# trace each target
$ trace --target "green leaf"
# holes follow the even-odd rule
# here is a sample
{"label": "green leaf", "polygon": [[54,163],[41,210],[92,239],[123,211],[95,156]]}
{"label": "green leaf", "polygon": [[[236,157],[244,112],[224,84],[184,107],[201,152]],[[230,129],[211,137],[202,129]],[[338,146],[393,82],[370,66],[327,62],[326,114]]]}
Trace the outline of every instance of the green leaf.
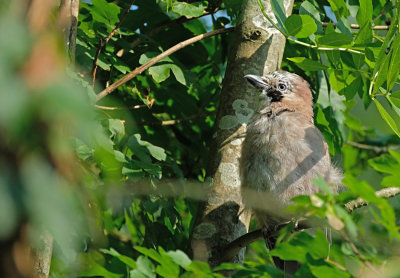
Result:
{"label": "green leaf", "polygon": [[356,17],[358,22],[359,26],[364,26],[366,23],[371,24],[372,18],[373,9],[372,0],[364,0],[359,2],[359,9]]}
{"label": "green leaf", "polygon": [[400,99],[395,96],[394,97],[392,93],[391,95],[386,95],[387,100],[390,102],[392,108],[400,118]]}
{"label": "green leaf", "polygon": [[312,180],[313,184],[317,185],[320,189],[328,195],[332,195],[332,191],[326,181],[320,176],[317,177]]}
{"label": "green leaf", "polygon": [[[158,84],[166,80],[170,75],[170,69],[173,73],[178,82],[186,86],[187,85],[187,81],[183,70],[175,63],[173,61],[170,57],[166,57],[160,61],[155,65],[149,68],[149,73]],[[146,52],[140,56],[139,63],[144,64],[151,60],[154,57],[158,55],[156,52]]]}
{"label": "green leaf", "polygon": [[112,136],[114,136],[118,134],[122,134],[121,135],[125,134],[125,128],[123,123],[124,122],[119,119],[108,119],[108,128],[111,133]]}
{"label": "green leaf", "polygon": [[400,166],[399,162],[391,156],[387,154],[383,154],[378,157],[374,158],[368,160],[369,165],[375,169],[376,170],[383,173],[394,174],[399,172]]}
{"label": "green leaf", "polygon": [[317,26],[314,20],[311,16],[307,15],[291,15],[286,19],[285,24],[286,29],[289,35],[299,38],[305,38],[309,36],[317,31]]}
{"label": "green leaf", "polygon": [[196,2],[192,3],[180,2],[177,1],[173,3],[172,11],[178,14],[179,15],[184,16],[188,18],[197,17],[203,15],[204,11],[206,7],[203,2]]}
{"label": "green leaf", "polygon": [[101,249],[99,250],[105,254],[111,255],[111,256],[115,257],[128,266],[134,269],[136,268],[136,262],[131,258],[127,256],[121,254],[114,249],[112,248],[110,248],[110,250],[105,249]]}
{"label": "green leaf", "polygon": [[205,262],[199,261],[192,261],[192,262],[189,267],[189,270],[195,273],[201,273],[199,274],[208,273],[206,274],[211,273],[211,269],[209,264]]}
{"label": "green leaf", "polygon": [[[131,163],[134,167],[132,168],[134,168],[138,167],[142,169],[146,172],[152,175],[153,175],[159,179],[161,179],[162,175],[162,170],[160,165],[157,165],[150,162],[133,160],[132,159]],[[132,172],[128,173],[129,174],[133,174]]]}
{"label": "green leaf", "polygon": [[345,174],[344,184],[354,193],[364,199],[369,203],[373,204],[381,211],[379,216],[371,205],[369,210],[377,222],[386,228],[392,237],[396,237],[399,238],[398,230],[395,219],[396,219],[395,214],[392,207],[385,198],[381,198],[376,196],[375,191],[369,184],[364,181],[357,180],[357,179],[349,174]]}
{"label": "green leaf", "polygon": [[[376,73],[381,70],[382,63],[386,62],[387,55],[386,51],[392,41],[393,37],[395,36],[397,29],[397,28],[396,24],[392,24],[388,32],[385,37],[384,41],[381,47],[377,58],[376,61],[372,76],[375,77]],[[396,15],[392,21],[393,22],[398,22],[400,12],[398,8],[397,11]],[[400,2],[396,5],[399,6]]]}
{"label": "green leaf", "polygon": [[174,277],[178,277],[179,275],[180,269],[179,271],[179,266],[177,266],[172,260],[168,262],[165,262],[162,264],[156,267],[156,273],[160,275],[162,277],[169,277],[173,278]]}
{"label": "green leaf", "polygon": [[103,266],[104,262],[104,258],[101,253],[95,252],[96,251],[91,251],[88,253],[81,253],[79,257],[79,262],[83,267],[82,271],[79,272],[78,276],[81,277],[103,277],[118,278],[124,276],[122,275],[111,272],[108,270]]}
{"label": "green leaf", "polygon": [[276,256],[284,260],[294,260],[305,263],[307,260],[305,255],[309,254],[315,259],[320,259],[324,258],[328,255],[329,249],[329,245],[325,235],[319,228],[314,237],[305,232],[301,232],[297,233],[287,242],[279,243],[273,250],[269,251],[272,256]]}
{"label": "green leaf", "polygon": [[125,224],[128,229],[129,232],[131,236],[131,239],[132,243],[135,243],[135,240],[138,234],[138,232],[131,219],[126,211],[126,209],[124,212]]}
{"label": "green leaf", "polygon": [[192,262],[186,254],[180,250],[175,250],[177,251],[168,251],[167,253],[172,259],[175,263],[187,270],[191,263]]}
{"label": "green leaf", "polygon": [[139,252],[147,256],[157,262],[160,263],[162,260],[161,256],[156,250],[143,247],[139,246],[135,246],[134,249],[135,249]]}
{"label": "green leaf", "polygon": [[400,108],[400,91],[397,91],[392,93],[387,97],[389,97],[392,103],[393,104],[399,108]]}
{"label": "green leaf", "polygon": [[399,77],[400,67],[399,63],[400,59],[400,36],[398,33],[392,43],[391,48],[392,53],[391,55],[390,62],[388,70],[387,79],[387,91],[390,91],[393,87],[395,83],[398,79]]}
{"label": "green leaf", "polygon": [[160,247],[159,248],[159,252],[161,256],[161,259],[160,264],[156,269],[156,273],[160,275],[162,277],[171,277],[171,278],[180,276],[179,275],[180,271],[179,267],[165,251]]}
{"label": "green leaf", "polygon": [[315,6],[309,1],[303,1],[300,7],[299,13],[308,15],[313,18],[317,26],[317,33],[323,33],[323,27],[321,21],[320,14]]}
{"label": "green leaf", "polygon": [[[151,143],[143,140],[141,140],[141,135],[139,134],[133,134],[128,140],[128,145],[135,154],[135,152],[142,157],[144,156],[142,148],[140,148],[140,146],[146,148],[147,150],[150,154],[152,156],[156,159],[160,161],[165,161],[166,157],[166,154],[164,149],[160,147],[152,145]],[[144,161],[149,161],[146,159],[144,159]]]}
{"label": "green leaf", "polygon": [[124,63],[124,62],[119,59],[113,59],[113,63],[112,65],[119,71],[124,74],[126,74],[126,73],[131,71],[130,67]]}
{"label": "green leaf", "polygon": [[291,58],[286,58],[289,60],[295,63],[296,63],[297,66],[306,71],[317,71],[327,69],[328,67],[314,60],[309,59],[304,57],[293,57]]}
{"label": "green leaf", "polygon": [[171,65],[170,67],[177,81],[182,84],[186,86],[187,84],[187,82],[183,71],[179,66],[175,65]]}
{"label": "green leaf", "polygon": [[358,45],[365,45],[371,42],[372,40],[372,31],[371,24],[370,22],[363,25],[362,24],[360,30],[358,33],[355,39],[355,44]]}
{"label": "green leaf", "polygon": [[359,2],[360,6],[356,17],[358,23],[361,28],[356,37],[355,42],[357,44],[364,44],[368,43],[372,41],[372,30],[371,26],[372,16],[373,11],[372,0],[364,0]]}
{"label": "green leaf", "polygon": [[271,7],[278,22],[278,26],[285,30],[285,24],[284,24],[286,20],[286,13],[283,5],[283,1],[279,0],[271,0]]}
{"label": "green leaf", "polygon": [[385,176],[381,183],[383,187],[384,186],[400,186],[400,153],[393,150],[389,150],[389,154],[383,154],[379,157],[368,160],[369,165],[377,171],[388,174],[390,175]]}
{"label": "green leaf", "polygon": [[351,277],[351,275],[350,274],[338,269],[328,265],[308,265],[311,271],[311,273],[315,275],[315,277],[334,278],[342,278]]}
{"label": "green leaf", "polygon": [[149,68],[149,73],[157,83],[160,83],[166,80],[170,75],[170,64],[168,63],[163,63],[161,62],[156,65]]}
{"label": "green leaf", "polygon": [[372,52],[371,48],[365,48],[365,55],[368,60],[372,62],[375,62],[376,61],[375,58],[373,51]]}
{"label": "green leaf", "polygon": [[358,228],[356,224],[353,220],[351,216],[349,214],[342,206],[336,205],[334,206],[334,210],[336,214],[340,219],[344,220],[345,227],[351,239],[356,239],[358,232]]}
{"label": "green leaf", "polygon": [[350,13],[344,0],[328,0],[333,12],[335,13],[337,20],[338,20],[342,17],[347,17],[351,14]]}
{"label": "green leaf", "polygon": [[384,58],[384,62],[381,66],[378,72],[378,74],[375,81],[373,94],[374,93],[377,92],[379,92],[380,87],[386,82],[387,82],[388,75],[389,65],[390,64],[392,59],[391,60],[392,51],[390,51]]}
{"label": "green leaf", "polygon": [[110,27],[114,27],[113,25],[120,21],[119,20],[118,16],[120,12],[120,7],[116,5],[113,3],[109,3],[105,0],[92,0],[93,8],[92,6],[91,12],[94,20],[97,21],[104,23],[108,26]]}
{"label": "green leaf", "polygon": [[378,109],[378,110],[382,117],[396,134],[396,135],[400,137],[400,132],[395,121],[393,119],[389,114],[379,102],[378,100],[374,99],[374,101]]}
{"label": "green leaf", "polygon": [[77,154],[80,159],[85,160],[90,159],[88,158],[93,158],[94,150],[94,149],[90,147],[81,140],[80,141],[77,137],[74,141],[74,147]]}
{"label": "green leaf", "polygon": [[318,44],[322,45],[333,46],[341,47],[348,46],[352,43],[352,38],[346,35],[341,33],[332,32],[327,34],[326,35],[318,36],[317,40]]}
{"label": "green leaf", "polygon": [[143,256],[139,256],[136,261],[137,270],[144,275],[149,278],[154,278],[156,277],[155,268],[153,264],[147,257]]}

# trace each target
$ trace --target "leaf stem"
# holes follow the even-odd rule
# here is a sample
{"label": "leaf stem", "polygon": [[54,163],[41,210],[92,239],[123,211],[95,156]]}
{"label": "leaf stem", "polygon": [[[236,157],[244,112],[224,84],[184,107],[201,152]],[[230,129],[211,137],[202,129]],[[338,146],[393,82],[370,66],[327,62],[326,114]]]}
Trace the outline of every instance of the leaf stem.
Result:
{"label": "leaf stem", "polygon": [[298,40],[298,39],[290,37],[287,37],[288,40],[296,44],[302,45],[310,48],[322,51],[332,51],[336,50],[353,53],[358,54],[365,55],[365,53],[361,51],[355,50],[350,48],[338,47],[340,48],[325,47],[321,47],[317,45],[306,43]]}
{"label": "leaf stem", "polygon": [[283,30],[278,27],[268,15],[265,11],[265,8],[261,1],[262,0],[257,0],[258,3],[262,13],[267,20],[283,35],[286,37],[284,38],[288,38],[288,36]]}
{"label": "leaf stem", "polygon": [[278,27],[268,15],[265,11],[265,9],[261,1],[262,0],[257,0],[258,3],[262,13],[267,20],[288,40],[294,43],[305,46],[310,48],[315,49],[322,51],[331,51],[336,50],[353,53],[358,54],[364,55],[366,54],[360,51],[348,48],[338,47],[340,48],[322,47],[318,46],[318,45],[306,43],[299,40],[293,37],[288,36],[282,29]]}
{"label": "leaf stem", "polygon": [[129,12],[132,5],[134,4],[135,0],[131,0],[130,4],[127,7],[122,15],[120,20],[113,29],[110,33],[105,40],[101,39],[100,40],[95,55],[93,62],[92,71],[91,70],[92,76],[92,86],[94,87],[95,82],[96,78],[96,74],[98,66],[97,61],[102,49],[109,41],[120,27],[124,21]]}
{"label": "leaf stem", "polygon": [[378,76],[379,72],[378,70],[375,75],[371,81],[369,89],[369,96],[372,98],[370,99],[374,99],[375,95],[374,96],[372,92],[373,90],[376,78]]}

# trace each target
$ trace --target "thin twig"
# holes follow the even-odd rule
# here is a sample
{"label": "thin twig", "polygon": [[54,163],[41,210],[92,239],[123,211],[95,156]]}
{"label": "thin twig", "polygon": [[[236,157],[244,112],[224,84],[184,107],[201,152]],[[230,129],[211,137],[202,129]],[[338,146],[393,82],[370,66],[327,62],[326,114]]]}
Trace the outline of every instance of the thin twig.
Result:
{"label": "thin twig", "polygon": [[165,126],[178,124],[183,122],[199,118],[204,118],[210,115],[215,115],[216,113],[216,111],[212,111],[207,113],[197,114],[193,115],[179,119],[162,121],[158,122],[144,122],[135,124],[135,125],[142,126]]}
{"label": "thin twig", "polygon": [[[204,12],[202,15],[195,17],[188,18],[184,16],[178,18],[171,21],[165,23],[152,29],[149,31],[144,33],[144,36],[151,37],[168,28],[173,26],[182,24],[186,22],[200,18],[208,15],[213,14],[219,10],[217,9],[216,9],[212,11]],[[136,38],[130,45],[131,48],[135,48],[138,45],[143,41],[143,36]]]}
{"label": "thin twig", "polygon": [[124,107],[111,107],[105,106],[95,105],[95,108],[105,110],[123,110],[138,109],[148,107],[147,105],[143,104],[141,105],[136,105]]}
{"label": "thin twig", "polygon": [[141,66],[138,67],[105,89],[97,95],[96,101],[99,101],[117,88],[122,85],[129,81],[139,74],[140,74],[148,68],[164,58],[181,49],[191,44],[204,39],[220,34],[231,32],[235,29],[231,27],[229,28],[219,29],[193,37],[179,43],[165,51],[160,54]]}
{"label": "thin twig", "polygon": [[387,150],[393,149],[391,150],[396,150],[400,148],[400,145],[382,146],[377,146],[360,143],[351,141],[349,141],[344,144],[345,145],[347,145],[355,147],[360,149],[371,150],[378,153],[384,153],[389,151]]}
{"label": "thin twig", "polygon": [[[375,30],[387,30],[391,27],[387,25],[378,25],[376,26],[372,26],[372,29]],[[350,28],[355,29],[360,29],[360,25],[356,24],[350,24]],[[322,26],[325,28],[330,24],[329,22],[322,22]],[[335,23],[331,23],[334,27],[335,26],[337,25]]]}
{"label": "thin twig", "polygon": [[[372,24],[373,23],[377,20],[383,15],[385,14],[385,10],[386,6],[390,3],[388,2],[391,2],[391,0],[387,0],[383,7],[382,8],[380,13],[377,17],[372,20]],[[392,6],[391,10],[393,8]]]}
{"label": "thin twig", "polygon": [[131,6],[134,4],[135,0],[131,0],[130,4],[129,5],[124,11],[119,22],[118,22],[114,28],[110,33],[105,40],[100,39],[98,47],[96,51],[95,56],[93,61],[92,76],[92,81],[93,87],[95,82],[97,69],[98,67],[97,61],[100,53],[102,49],[109,41],[120,27],[121,26],[130,10]]}
{"label": "thin twig", "polygon": [[350,48],[338,47],[321,47],[317,45],[314,45],[303,42],[295,38],[289,37],[286,39],[294,43],[308,47],[314,49],[322,51],[333,51],[337,50],[346,52],[364,55],[365,53],[361,51],[355,50]]}
{"label": "thin twig", "polygon": [[346,268],[340,264],[336,262],[329,259],[330,258],[325,258],[327,259],[324,259],[324,261],[337,267],[343,271],[346,271]]}

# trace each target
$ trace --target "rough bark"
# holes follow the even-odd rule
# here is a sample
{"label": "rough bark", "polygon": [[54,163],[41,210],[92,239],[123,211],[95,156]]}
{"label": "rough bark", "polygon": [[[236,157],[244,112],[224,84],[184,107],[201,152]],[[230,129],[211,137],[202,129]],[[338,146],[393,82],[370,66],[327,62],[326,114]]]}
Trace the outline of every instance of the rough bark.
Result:
{"label": "rough bark", "polygon": [[[221,252],[227,244],[247,232],[251,215],[250,211],[244,209],[240,192],[239,159],[241,151],[241,145],[245,135],[246,124],[254,112],[254,97],[252,88],[245,82],[244,75],[249,74],[261,75],[279,68],[281,63],[285,42],[285,38],[265,18],[261,13],[257,0],[243,0],[241,11],[231,45],[232,45],[222,89],[213,138],[215,143],[210,152],[214,154],[209,163],[208,172],[212,189],[208,200],[199,211],[197,222],[192,234],[191,247],[193,259],[207,261],[212,265],[218,265],[221,261]],[[230,261],[237,263],[243,262],[245,249],[243,249]],[[294,0],[284,0],[284,5],[287,15],[291,12]],[[267,13],[274,19],[269,0],[263,0]]]}
{"label": "rough bark", "polygon": [[38,241],[38,245],[36,249],[34,249],[34,254],[35,258],[34,265],[35,277],[38,278],[45,278],[49,277],[51,261],[52,256],[53,244],[53,238],[47,231],[43,231]]}
{"label": "rough bark", "polygon": [[77,28],[79,9],[79,0],[61,0],[60,6],[60,10],[59,23],[64,33],[64,39],[69,57],[72,64],[74,64],[75,60],[76,38],[77,32]]}

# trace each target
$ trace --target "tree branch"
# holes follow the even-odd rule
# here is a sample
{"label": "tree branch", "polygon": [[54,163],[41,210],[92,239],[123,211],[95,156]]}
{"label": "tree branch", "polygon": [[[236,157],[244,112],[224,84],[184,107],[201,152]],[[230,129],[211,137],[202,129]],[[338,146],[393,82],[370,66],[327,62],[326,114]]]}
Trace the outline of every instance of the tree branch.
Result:
{"label": "tree branch", "polygon": [[[234,256],[243,248],[244,248],[255,241],[263,238],[263,234],[262,229],[259,229],[248,233],[241,236],[230,243],[224,248],[221,258],[221,262],[228,261]],[[400,187],[389,187],[380,190],[376,192],[376,196],[387,199],[395,196],[400,194]],[[368,205],[368,202],[361,198],[357,199],[349,202],[344,205],[348,212],[352,212],[360,207]],[[300,220],[298,226],[295,227],[294,231],[298,231],[310,227],[310,224],[305,220]],[[278,225],[276,229],[272,232],[271,236],[276,236],[278,231],[282,228],[288,224],[284,223],[285,224]]]}
{"label": "tree branch", "polygon": [[[395,196],[399,194],[400,194],[400,188],[398,187],[390,187],[379,190],[375,193],[377,197],[379,197],[387,199]],[[348,212],[351,212],[360,207],[368,205],[367,201],[361,198],[356,199],[345,204],[345,207]]]}
{"label": "tree branch", "polygon": [[[206,12],[200,16],[188,18],[184,16],[178,18],[171,21],[165,23],[152,29],[144,34],[146,36],[151,37],[168,28],[177,25],[182,24],[186,22],[200,18],[208,15],[213,14],[219,10],[217,8],[216,10],[208,12]],[[143,41],[143,37],[138,37],[131,43],[130,48],[134,48],[138,45]]]}
{"label": "tree branch", "polygon": [[395,150],[400,148],[400,145],[378,146],[370,145],[356,142],[350,141],[349,141],[344,144],[345,145],[347,145],[355,147],[361,149],[370,150],[374,151],[378,153],[383,153],[388,152],[389,149]]}
{"label": "tree branch", "polygon": [[130,4],[129,5],[124,11],[123,15],[122,15],[120,20],[116,25],[112,31],[110,33],[105,40],[100,39],[98,47],[96,51],[95,56],[93,61],[92,76],[92,84],[94,85],[96,77],[96,74],[98,66],[97,61],[100,53],[102,49],[109,41],[120,27],[121,26],[130,10],[131,6],[134,4],[135,0],[131,0]]}
{"label": "tree branch", "polygon": [[64,39],[67,49],[70,63],[73,64],[75,63],[76,38],[77,34],[77,29],[79,9],[79,0],[61,0],[60,4],[59,19],[58,21],[61,26],[62,30],[64,34]]}
{"label": "tree branch", "polygon": [[[389,30],[390,26],[388,25],[378,25],[376,26],[372,26],[372,29],[375,30]],[[360,29],[360,26],[357,24],[350,24],[350,28],[355,29]],[[325,29],[329,24],[329,22],[322,22],[322,25]],[[336,26],[336,24],[334,23],[331,24],[334,26]]]}
{"label": "tree branch", "polygon": [[196,36],[181,42],[163,52],[146,63],[138,67],[105,89],[97,95],[96,101],[100,100],[109,94],[117,88],[122,85],[129,81],[139,74],[140,74],[147,69],[159,61],[177,51],[191,44],[210,37],[220,34],[231,32],[235,29],[231,26],[230,28],[220,29],[216,30]]}
{"label": "tree branch", "polygon": [[144,122],[135,124],[135,125],[142,126],[146,125],[147,126],[163,126],[179,124],[180,123],[194,119],[207,117],[207,116],[216,114],[216,111],[213,111],[209,112],[188,116],[180,119],[161,121],[159,122]]}
{"label": "tree branch", "polygon": [[[143,65],[138,67],[102,91],[97,95],[96,101],[100,100],[120,86],[124,84],[132,79],[136,76],[144,71],[159,61],[175,52],[191,44],[204,39],[220,34],[234,31],[234,27],[228,27],[230,28],[220,29],[216,30],[193,37],[187,40],[183,41],[163,52]],[[365,54],[359,51],[347,48],[334,48],[320,47],[306,43],[290,38],[286,38],[295,43],[315,49],[328,51],[332,50],[336,50],[359,54]]]}

